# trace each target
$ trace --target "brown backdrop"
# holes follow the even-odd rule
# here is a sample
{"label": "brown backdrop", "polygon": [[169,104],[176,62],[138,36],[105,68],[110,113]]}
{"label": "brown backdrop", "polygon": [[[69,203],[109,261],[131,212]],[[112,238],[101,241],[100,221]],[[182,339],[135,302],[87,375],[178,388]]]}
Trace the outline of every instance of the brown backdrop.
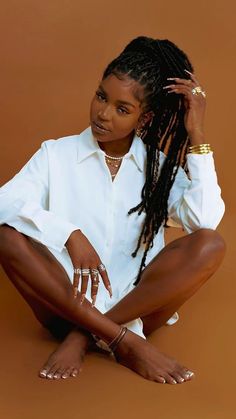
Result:
{"label": "brown backdrop", "polygon": [[[228,251],[222,266],[200,291],[181,307],[179,323],[171,327],[164,327],[154,333],[150,339],[161,349],[195,371],[196,379],[190,383],[175,386],[158,384],[146,380],[129,370],[97,354],[87,355],[81,377],[74,381],[52,382],[38,379],[35,374],[48,355],[57,345],[53,340],[43,334],[39,325],[22,299],[1,270],[0,308],[2,339],[0,350],[2,360],[0,392],[0,417],[33,419],[55,416],[59,418],[118,418],[122,415],[126,418],[161,417],[168,418],[234,418],[233,404],[235,341],[234,327],[235,305],[235,268],[234,264],[235,246],[234,238],[236,205],[234,188],[235,132],[235,1],[229,0],[222,2],[217,0],[190,2],[186,0],[172,1],[139,0],[112,2],[108,0],[93,1],[57,0],[44,1],[22,0],[2,0],[0,21],[1,41],[1,93],[0,97],[1,121],[1,185],[11,178],[23,166],[44,140],[79,133],[88,126],[90,101],[104,68],[132,38],[141,35],[170,39],[187,52],[193,63],[196,74],[208,94],[207,101],[206,128],[207,140],[213,147],[219,182],[226,205],[226,213],[218,229],[228,243]],[[167,235],[167,242],[181,234],[172,228]]]}

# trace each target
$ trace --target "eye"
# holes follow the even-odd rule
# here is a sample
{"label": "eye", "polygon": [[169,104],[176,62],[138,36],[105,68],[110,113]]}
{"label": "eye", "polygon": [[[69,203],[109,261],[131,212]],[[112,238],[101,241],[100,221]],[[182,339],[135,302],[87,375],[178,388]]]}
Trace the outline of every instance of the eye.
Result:
{"label": "eye", "polygon": [[122,108],[117,109],[122,111],[122,113],[124,113],[128,114],[130,112],[128,112],[124,109]]}
{"label": "eye", "polygon": [[104,98],[104,97],[100,92],[96,92],[96,96],[99,97]]}
{"label": "eye", "polygon": [[[104,95],[98,91],[97,90],[96,95],[97,97],[103,99],[105,99]],[[118,108],[118,110],[120,110],[122,114],[129,114],[129,113],[126,109],[122,108]]]}

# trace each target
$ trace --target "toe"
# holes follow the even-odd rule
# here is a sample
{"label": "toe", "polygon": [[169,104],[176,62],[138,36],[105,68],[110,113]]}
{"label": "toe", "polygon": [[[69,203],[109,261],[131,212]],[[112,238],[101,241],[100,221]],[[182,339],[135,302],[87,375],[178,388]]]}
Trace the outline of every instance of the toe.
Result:
{"label": "toe", "polygon": [[171,373],[171,375],[177,382],[181,384],[181,383],[185,382],[185,380],[179,373],[175,371],[176,372]]}
{"label": "toe", "polygon": [[155,380],[157,382],[164,384],[166,383],[166,379],[162,376],[160,375],[158,375]]}
{"label": "toe", "polygon": [[48,371],[45,369],[41,369],[43,370],[40,370],[39,375],[39,377],[43,378],[47,378],[46,377]]}
{"label": "toe", "polygon": [[75,377],[79,374],[82,369],[80,367],[79,371],[77,368],[73,368],[71,372],[71,376],[74,377]]}
{"label": "toe", "polygon": [[52,366],[53,365],[48,364],[45,364],[41,369],[39,373],[39,376],[42,378],[46,378],[46,377],[50,370]]}
{"label": "toe", "polygon": [[166,382],[170,384],[177,384],[177,382],[174,377],[171,376],[171,374],[167,374],[166,372],[165,376]]}
{"label": "toe", "polygon": [[192,371],[187,368],[184,368],[180,370],[179,373],[186,381],[189,380],[190,380],[195,377],[194,373],[192,372],[194,371]]}
{"label": "toe", "polygon": [[49,370],[46,377],[48,379],[53,379],[54,377],[54,375],[58,368],[58,365],[56,364],[52,366]]}
{"label": "toe", "polygon": [[63,368],[58,368],[54,373],[53,378],[56,379],[61,379],[63,372],[64,374],[65,369]]}
{"label": "toe", "polygon": [[69,378],[74,368],[72,367],[66,369],[65,370],[62,375],[61,377],[64,379],[68,378],[68,376]]}

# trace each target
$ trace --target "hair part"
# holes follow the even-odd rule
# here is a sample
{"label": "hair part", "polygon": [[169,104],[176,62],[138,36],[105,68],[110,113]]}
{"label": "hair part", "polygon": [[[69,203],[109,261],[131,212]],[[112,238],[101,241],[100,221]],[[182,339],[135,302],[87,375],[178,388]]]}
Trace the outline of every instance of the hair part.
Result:
{"label": "hair part", "polygon": [[[187,150],[189,139],[184,123],[185,108],[184,103],[184,96],[180,94],[168,94],[164,86],[168,85],[167,77],[178,77],[186,79],[190,78],[183,69],[193,72],[193,68],[186,54],[173,43],[167,39],[161,40],[143,36],[139,36],[131,41],[124,49],[121,54],[108,65],[103,74],[102,81],[111,74],[122,80],[128,77],[138,82],[143,88],[143,97],[140,97],[140,89],[134,89],[134,97],[140,101],[143,110],[142,115],[151,110],[154,114],[151,126],[146,127],[145,134],[140,137],[146,146],[147,153],[146,180],[141,192],[141,202],[135,207],[129,210],[128,215],[137,211],[139,216],[143,210],[146,214],[135,251],[131,254],[135,258],[142,242],[146,245],[137,277],[134,286],[140,281],[142,270],[145,266],[145,262],[148,250],[153,246],[153,240],[162,225],[167,229],[168,211],[168,198],[179,166],[185,167]],[[167,154],[161,172],[159,169],[159,150]]]}

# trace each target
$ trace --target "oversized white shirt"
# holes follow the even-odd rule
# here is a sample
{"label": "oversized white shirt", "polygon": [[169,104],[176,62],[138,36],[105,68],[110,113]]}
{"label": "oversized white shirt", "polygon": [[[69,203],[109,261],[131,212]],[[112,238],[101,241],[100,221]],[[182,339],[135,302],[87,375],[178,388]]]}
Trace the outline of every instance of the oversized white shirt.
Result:
{"label": "oversized white shirt", "polygon": [[[135,250],[145,216],[144,212],[138,217],[137,212],[127,215],[129,210],[141,202],[141,191],[145,181],[146,155],[146,144],[135,134],[130,148],[124,157],[114,181],[106,164],[104,151],[100,147],[89,125],[81,134],[43,141],[41,146],[17,174],[0,188],[0,224],[6,223],[22,233],[45,245],[63,266],[73,283],[73,265],[65,244],[73,230],[80,229],[85,234],[105,264],[112,287],[113,295],[112,300],[102,281],[99,286],[95,307],[103,313],[107,311],[136,286],[132,285],[137,277],[143,253],[142,246],[134,259],[130,254]],[[179,226],[189,233],[201,228],[215,229],[224,215],[225,208],[217,178],[212,151],[208,154],[187,154],[187,165],[190,177],[180,166],[169,195],[168,204],[169,225]],[[146,266],[165,245],[163,224],[154,239],[153,246],[147,253]],[[139,318],[125,324],[128,328],[144,338],[142,320]],[[174,324],[179,317],[177,312],[168,320],[167,324]],[[160,151],[160,170],[166,156]],[[87,300],[91,301],[89,284],[86,295]]]}

